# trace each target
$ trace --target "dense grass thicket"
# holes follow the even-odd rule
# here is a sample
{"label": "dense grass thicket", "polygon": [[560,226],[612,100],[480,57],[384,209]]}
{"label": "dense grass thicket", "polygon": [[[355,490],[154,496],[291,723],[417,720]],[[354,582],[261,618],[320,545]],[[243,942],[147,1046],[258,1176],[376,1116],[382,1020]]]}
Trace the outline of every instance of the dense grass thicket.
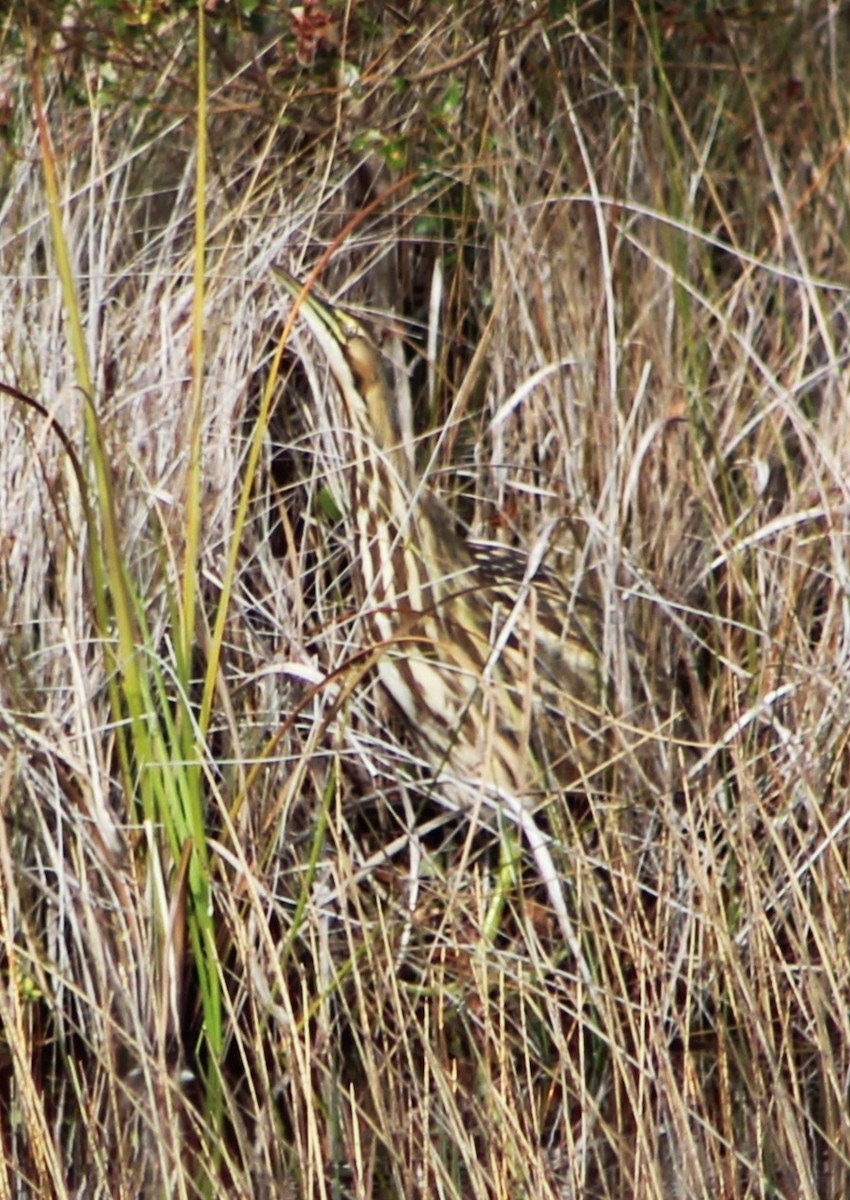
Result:
{"label": "dense grass thicket", "polygon": [[[850,371],[850,27],[839,5],[731,6],[559,2],[208,4],[203,18],[186,5],[92,3],[12,4],[0,30],[0,1197],[396,1197],[660,1200],[845,1200],[850,1193]],[[272,264],[305,276],[322,260],[321,285],[374,323],[426,478],[472,534],[534,554],[604,606],[606,669],[615,680],[629,639],[682,700],[650,752],[665,756],[677,787],[641,786],[639,764],[607,764],[599,782],[540,806],[565,873],[583,962],[564,947],[532,866],[506,863],[504,833],[437,805],[407,733],[376,687],[351,585],[348,471],[324,361],[292,316]]]}

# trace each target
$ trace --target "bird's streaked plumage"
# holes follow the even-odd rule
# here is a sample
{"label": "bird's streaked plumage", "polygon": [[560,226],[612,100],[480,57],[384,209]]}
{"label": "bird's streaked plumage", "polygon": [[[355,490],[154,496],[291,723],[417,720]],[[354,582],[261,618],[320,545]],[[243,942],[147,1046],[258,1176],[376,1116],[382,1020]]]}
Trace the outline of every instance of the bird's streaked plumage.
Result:
{"label": "bird's streaked plumage", "polygon": [[459,537],[449,512],[417,475],[402,443],[401,424],[376,345],[357,319],[309,292],[283,270],[276,271],[327,359],[341,403],[339,422],[349,433],[352,459],[351,519],[356,528],[355,581],[371,640],[380,648],[376,668],[381,684],[408,722],[415,741],[434,772],[436,783],[455,804],[489,806],[510,814],[528,841],[564,934],[577,951],[561,886],[545,839],[532,818],[535,807],[555,790],[570,791],[603,784],[601,776],[636,731],[636,723],[615,720],[602,665],[600,612],[593,602],[565,587],[520,553]]}

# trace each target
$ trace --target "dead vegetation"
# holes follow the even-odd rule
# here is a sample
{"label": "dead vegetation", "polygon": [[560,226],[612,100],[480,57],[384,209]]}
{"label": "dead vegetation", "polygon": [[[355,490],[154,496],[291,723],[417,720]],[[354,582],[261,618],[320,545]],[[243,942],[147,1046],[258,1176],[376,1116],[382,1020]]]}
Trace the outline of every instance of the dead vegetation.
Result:
{"label": "dead vegetation", "polygon": [[[36,398],[70,438],[89,482],[90,524],[64,446],[46,418],[7,395],[0,404],[0,1138],[0,1196],[593,1197],[843,1200],[850,1193],[848,887],[850,672],[847,133],[847,34],[835,10],[790,6],[780,14],[620,5],[424,5],[413,12],[366,4],[266,15],[262,31],[211,25],[206,122],[196,108],[197,31],[189,14],[117,32],[98,7],[24,36],[26,5],[0,35],[0,121],[8,152],[0,173],[0,381]],[[594,791],[579,805],[551,798],[590,981],[565,952],[532,873],[520,870],[494,938],[481,934],[499,865],[493,835],[434,806],[427,777],[371,681],[351,601],[340,443],[308,408],[322,391],[325,365],[297,332],[274,363],[289,308],[269,270],[278,261],[303,274],[333,245],[323,285],[369,307],[409,399],[420,467],[474,534],[525,548],[546,536],[553,570],[592,574],[611,619],[611,653],[627,630],[682,684],[695,737],[677,793]],[[207,205],[204,268],[194,244],[199,172]],[[61,232],[51,228],[46,159],[58,176]],[[137,693],[129,692],[122,629],[136,648]],[[96,422],[86,421],[80,355],[88,362]],[[39,140],[34,70],[50,142]],[[61,284],[61,243],[68,257],[74,296]],[[673,736],[657,752],[686,757]],[[110,559],[110,511],[121,557]]]}

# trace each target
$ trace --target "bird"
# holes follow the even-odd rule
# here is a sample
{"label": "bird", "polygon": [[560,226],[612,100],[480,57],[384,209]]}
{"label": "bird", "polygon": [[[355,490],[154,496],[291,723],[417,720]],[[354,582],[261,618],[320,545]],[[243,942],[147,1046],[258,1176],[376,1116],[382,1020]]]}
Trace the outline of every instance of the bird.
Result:
{"label": "bird", "polygon": [[449,508],[418,474],[404,441],[398,401],[388,381],[378,346],[359,319],[277,265],[273,270],[326,359],[339,403],[333,424],[347,431],[350,450],[350,512],[354,584],[379,683],[406,723],[439,794],[450,807],[489,812],[510,819],[525,840],[564,938],[576,957],[581,953],[565,894],[564,872],[556,869],[550,840],[534,813],[556,792],[563,795],[604,787],[606,774],[636,740],[648,736],[633,712],[626,721],[615,713],[602,651],[604,621],[602,605],[545,568],[542,550],[526,553],[461,535]]}

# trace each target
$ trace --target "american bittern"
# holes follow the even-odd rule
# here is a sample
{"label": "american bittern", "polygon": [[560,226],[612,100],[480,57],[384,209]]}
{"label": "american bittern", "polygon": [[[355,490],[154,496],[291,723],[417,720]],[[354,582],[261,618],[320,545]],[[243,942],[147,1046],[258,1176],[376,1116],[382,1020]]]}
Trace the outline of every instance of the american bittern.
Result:
{"label": "american bittern", "polygon": [[337,424],[349,431],[352,463],[351,516],[356,526],[355,579],[363,616],[376,653],[376,669],[383,688],[406,719],[439,789],[454,807],[483,805],[509,815],[525,835],[568,944],[577,952],[561,885],[545,837],[533,819],[534,808],[556,789],[563,792],[594,787],[592,777],[608,769],[638,728],[632,713],[626,723],[613,719],[600,646],[602,615],[598,606],[564,588],[531,559],[508,549],[464,539],[456,533],[451,513],[418,477],[405,450],[396,402],[385,378],[378,350],[359,321],[309,292],[284,271],[276,271],[284,286],[300,303],[300,313],[327,358],[342,406]]}

